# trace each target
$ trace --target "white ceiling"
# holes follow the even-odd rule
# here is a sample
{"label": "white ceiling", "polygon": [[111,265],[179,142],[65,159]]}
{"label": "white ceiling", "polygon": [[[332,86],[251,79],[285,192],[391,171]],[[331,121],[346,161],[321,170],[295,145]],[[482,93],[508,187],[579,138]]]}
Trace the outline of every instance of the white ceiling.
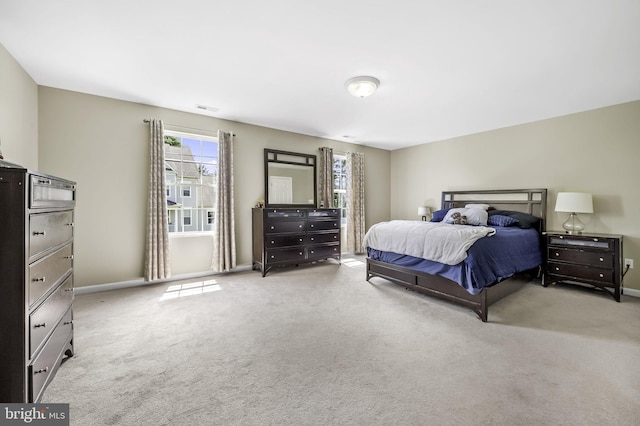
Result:
{"label": "white ceiling", "polygon": [[[439,0],[274,0],[268,1],[252,0],[0,0],[0,42],[34,79],[37,84],[120,99],[381,148],[395,149],[640,99],[640,0]],[[371,75],[382,81],[379,90],[369,98],[354,98],[344,89],[344,81],[358,75]],[[202,111],[196,105],[216,107],[218,112]]]}

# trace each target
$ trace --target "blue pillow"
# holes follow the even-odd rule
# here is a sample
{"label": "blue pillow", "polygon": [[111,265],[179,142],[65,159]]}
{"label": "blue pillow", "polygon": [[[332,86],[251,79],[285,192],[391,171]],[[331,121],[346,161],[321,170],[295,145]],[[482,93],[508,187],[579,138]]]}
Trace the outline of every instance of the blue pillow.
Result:
{"label": "blue pillow", "polygon": [[490,217],[494,215],[501,215],[510,217],[518,221],[517,226],[523,229],[534,227],[535,228],[537,227],[540,220],[540,218],[534,216],[523,212],[514,211],[506,210],[489,210],[488,214]]}
{"label": "blue pillow", "polygon": [[502,215],[493,215],[488,217],[487,225],[506,227],[511,226],[520,222],[516,219],[508,216]]}
{"label": "blue pillow", "polygon": [[444,209],[440,210],[435,210],[432,214],[431,222],[441,222],[444,218],[450,209]]}

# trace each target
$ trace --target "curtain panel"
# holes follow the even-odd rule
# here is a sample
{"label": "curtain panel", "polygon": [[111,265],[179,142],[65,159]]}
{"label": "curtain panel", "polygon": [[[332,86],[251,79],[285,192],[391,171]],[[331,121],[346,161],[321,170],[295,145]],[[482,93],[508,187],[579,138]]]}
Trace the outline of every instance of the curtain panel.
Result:
{"label": "curtain panel", "polygon": [[233,134],[218,129],[218,157],[217,192],[214,206],[215,214],[214,225],[212,269],[217,272],[229,271],[236,267],[236,250],[235,233],[234,210],[234,189],[233,166]]}
{"label": "curtain panel", "polygon": [[365,231],[365,207],[364,184],[364,153],[347,153],[346,157],[347,161],[347,188],[346,192],[347,204],[347,233],[346,244],[347,252],[360,254],[365,252],[363,242]]}
{"label": "curtain panel", "polygon": [[319,196],[319,206],[328,208],[334,206],[334,200],[333,161],[333,149],[328,147],[321,147],[320,150],[321,154],[319,163],[320,167]]}
{"label": "curtain panel", "polygon": [[164,135],[163,124],[161,120],[151,119],[149,123],[150,131],[150,160],[148,206],[144,276],[146,281],[165,279],[171,276],[169,252],[168,229],[168,219],[165,177],[164,154]]}

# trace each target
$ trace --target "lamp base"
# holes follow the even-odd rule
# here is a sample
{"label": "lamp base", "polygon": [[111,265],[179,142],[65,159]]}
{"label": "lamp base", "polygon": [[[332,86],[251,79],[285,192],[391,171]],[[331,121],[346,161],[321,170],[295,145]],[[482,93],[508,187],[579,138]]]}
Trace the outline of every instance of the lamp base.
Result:
{"label": "lamp base", "polygon": [[571,213],[568,219],[564,222],[562,226],[568,234],[581,234],[585,227],[583,223],[579,219],[576,213]]}

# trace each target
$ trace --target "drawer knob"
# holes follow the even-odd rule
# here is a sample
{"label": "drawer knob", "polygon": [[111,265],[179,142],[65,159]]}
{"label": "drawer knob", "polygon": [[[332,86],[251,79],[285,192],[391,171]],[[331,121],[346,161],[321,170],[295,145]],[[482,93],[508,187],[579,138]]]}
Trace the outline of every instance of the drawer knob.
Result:
{"label": "drawer knob", "polygon": [[597,238],[593,238],[594,243],[595,242],[598,242],[600,240]]}
{"label": "drawer knob", "polygon": [[74,223],[67,223],[64,225],[72,227],[74,226]]}
{"label": "drawer knob", "polygon": [[312,242],[313,241],[316,239],[313,237],[310,238]]}
{"label": "drawer knob", "polygon": [[46,281],[46,277],[41,277],[39,278],[33,278],[32,281],[35,282],[44,282]]}
{"label": "drawer knob", "polygon": [[275,244],[275,240],[274,242],[272,239],[271,244]]}
{"label": "drawer knob", "polygon": [[[299,255],[302,256],[303,254],[303,252],[299,252]],[[313,253],[313,252],[312,251],[312,253]]]}
{"label": "drawer knob", "polygon": [[314,254],[314,250],[309,251],[312,253],[310,254]]}
{"label": "drawer knob", "polygon": [[72,288],[68,288],[63,291],[67,292],[72,292],[75,290]]}
{"label": "drawer knob", "polygon": [[273,230],[276,228],[273,226],[271,226],[270,229]]}
{"label": "drawer knob", "polygon": [[70,256],[64,256],[64,259],[68,259],[70,260],[74,258],[73,255],[68,255]]}
{"label": "drawer knob", "polygon": [[34,372],[34,374],[44,373],[48,372],[48,367],[44,367],[46,368],[40,369]]}
{"label": "drawer knob", "polygon": [[599,258],[599,259],[602,263],[604,260],[603,258]]}
{"label": "drawer knob", "polygon": [[[303,242],[303,239],[301,238],[300,237],[299,242]],[[312,239],[313,241],[313,238]]]}
{"label": "drawer knob", "polygon": [[63,322],[63,325],[69,325],[73,324],[73,321],[71,320],[69,321],[67,321]]}
{"label": "drawer knob", "polygon": [[43,237],[46,233],[46,231],[34,231],[33,234],[35,236],[42,235]]}
{"label": "drawer knob", "polygon": [[560,255],[559,254],[557,251],[555,254],[556,257]]}
{"label": "drawer knob", "polygon": [[274,259],[276,257],[273,255],[272,254],[271,259]]}
{"label": "drawer knob", "polygon": [[559,268],[557,267],[554,269],[557,271],[559,271]]}
{"label": "drawer knob", "polygon": [[47,185],[51,185],[52,181],[48,179],[38,179],[37,183],[38,182],[40,184]]}
{"label": "drawer knob", "polygon": [[34,328],[46,327],[46,323],[42,323],[40,324],[36,324],[35,323]]}
{"label": "drawer knob", "polygon": [[598,275],[602,278],[604,278],[604,275],[601,273]]}

